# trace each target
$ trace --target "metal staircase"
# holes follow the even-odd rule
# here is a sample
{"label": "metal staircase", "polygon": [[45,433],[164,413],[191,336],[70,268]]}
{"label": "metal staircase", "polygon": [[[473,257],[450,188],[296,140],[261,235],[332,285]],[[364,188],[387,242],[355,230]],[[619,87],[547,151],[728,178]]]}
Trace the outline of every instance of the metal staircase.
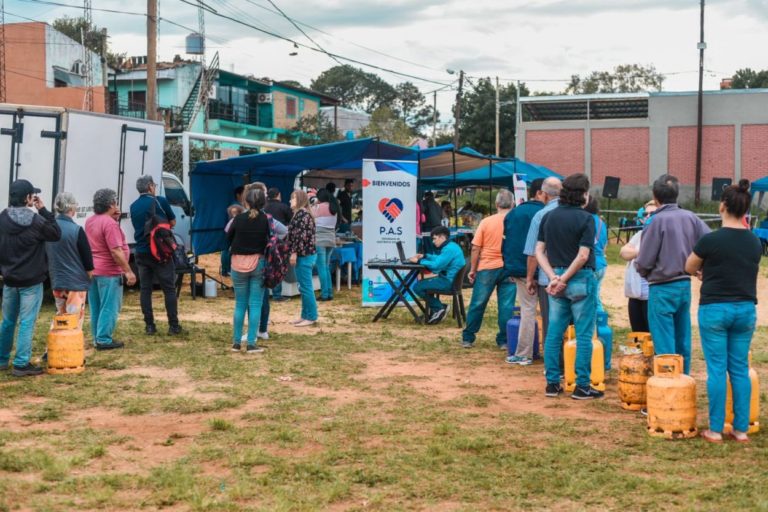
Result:
{"label": "metal staircase", "polygon": [[198,112],[202,110],[207,119],[207,109],[210,90],[214,83],[218,75],[219,67],[219,54],[217,52],[206,69],[202,69],[190,93],[181,110],[183,125],[185,130],[190,130]]}

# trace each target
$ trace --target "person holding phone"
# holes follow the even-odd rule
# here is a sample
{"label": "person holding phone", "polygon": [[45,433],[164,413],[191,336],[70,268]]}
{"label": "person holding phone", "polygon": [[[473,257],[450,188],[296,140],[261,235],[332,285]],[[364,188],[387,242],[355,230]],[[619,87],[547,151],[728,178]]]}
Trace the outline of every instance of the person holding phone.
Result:
{"label": "person holding phone", "polygon": [[0,213],[0,271],[3,277],[2,313],[3,319],[0,328],[0,371],[7,371],[16,328],[18,323],[17,347],[12,369],[12,375],[18,377],[41,375],[44,369],[30,363],[35,324],[38,317],[43,296],[43,284],[47,277],[46,242],[55,242],[61,238],[61,230],[52,212],[48,211],[38,195],[41,191],[26,180],[21,179],[13,182],[9,189],[9,207]]}

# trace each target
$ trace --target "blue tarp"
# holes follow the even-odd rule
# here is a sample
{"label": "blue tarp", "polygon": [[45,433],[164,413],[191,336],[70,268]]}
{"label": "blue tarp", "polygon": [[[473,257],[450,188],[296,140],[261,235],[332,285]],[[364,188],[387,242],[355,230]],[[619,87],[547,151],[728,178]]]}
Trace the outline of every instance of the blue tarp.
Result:
{"label": "blue tarp", "polygon": [[196,210],[192,227],[192,247],[195,254],[200,255],[221,251],[224,246],[225,237],[223,229],[227,222],[226,208],[234,202],[233,190],[238,186],[256,181],[264,182],[266,186],[280,189],[283,200],[287,202],[293,189],[297,175],[307,169],[361,169],[362,159],[377,158],[396,160],[417,160],[416,150],[382,142],[369,138],[244,156],[214,161],[198,162],[190,173],[190,186],[191,198]]}
{"label": "blue tarp", "polygon": [[410,160],[420,163],[420,188],[450,188],[454,186],[487,186],[491,184],[512,187],[512,174],[516,172],[524,175],[525,181],[559,175],[548,169],[515,159],[491,159],[469,148],[463,148],[455,153],[451,144],[422,150],[390,144],[368,138],[272,152],[198,163],[190,173],[190,186],[191,198],[196,210],[192,227],[192,247],[195,254],[201,255],[220,251],[224,246],[225,237],[223,229],[227,221],[226,208],[234,202],[233,190],[238,186],[257,181],[263,182],[269,187],[277,187],[281,192],[283,201],[287,202],[299,174],[307,170],[314,170],[311,174],[318,178],[336,178],[359,175],[363,159]]}

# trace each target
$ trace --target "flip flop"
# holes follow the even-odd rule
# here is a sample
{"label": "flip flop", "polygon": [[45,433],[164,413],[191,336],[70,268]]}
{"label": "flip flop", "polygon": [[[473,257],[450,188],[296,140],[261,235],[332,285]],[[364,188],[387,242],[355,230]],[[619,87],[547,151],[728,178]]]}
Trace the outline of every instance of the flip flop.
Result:
{"label": "flip flop", "polygon": [[748,437],[742,438],[737,437],[733,431],[731,431],[727,434],[730,438],[738,443],[747,444],[745,443],[750,443],[750,439]]}
{"label": "flip flop", "polygon": [[711,434],[715,434],[709,430],[705,430],[700,433],[700,437],[704,439],[706,441],[715,444],[722,444],[723,442],[722,436],[720,439],[714,438],[716,437],[711,437]]}

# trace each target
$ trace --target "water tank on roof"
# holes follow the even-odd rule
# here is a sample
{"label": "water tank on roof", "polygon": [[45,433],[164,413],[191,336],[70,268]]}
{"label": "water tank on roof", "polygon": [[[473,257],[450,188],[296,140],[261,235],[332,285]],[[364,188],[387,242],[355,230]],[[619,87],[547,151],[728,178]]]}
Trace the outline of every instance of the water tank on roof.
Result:
{"label": "water tank on roof", "polygon": [[198,33],[190,33],[186,38],[186,54],[200,55],[204,54],[205,47],[205,43],[204,36]]}

